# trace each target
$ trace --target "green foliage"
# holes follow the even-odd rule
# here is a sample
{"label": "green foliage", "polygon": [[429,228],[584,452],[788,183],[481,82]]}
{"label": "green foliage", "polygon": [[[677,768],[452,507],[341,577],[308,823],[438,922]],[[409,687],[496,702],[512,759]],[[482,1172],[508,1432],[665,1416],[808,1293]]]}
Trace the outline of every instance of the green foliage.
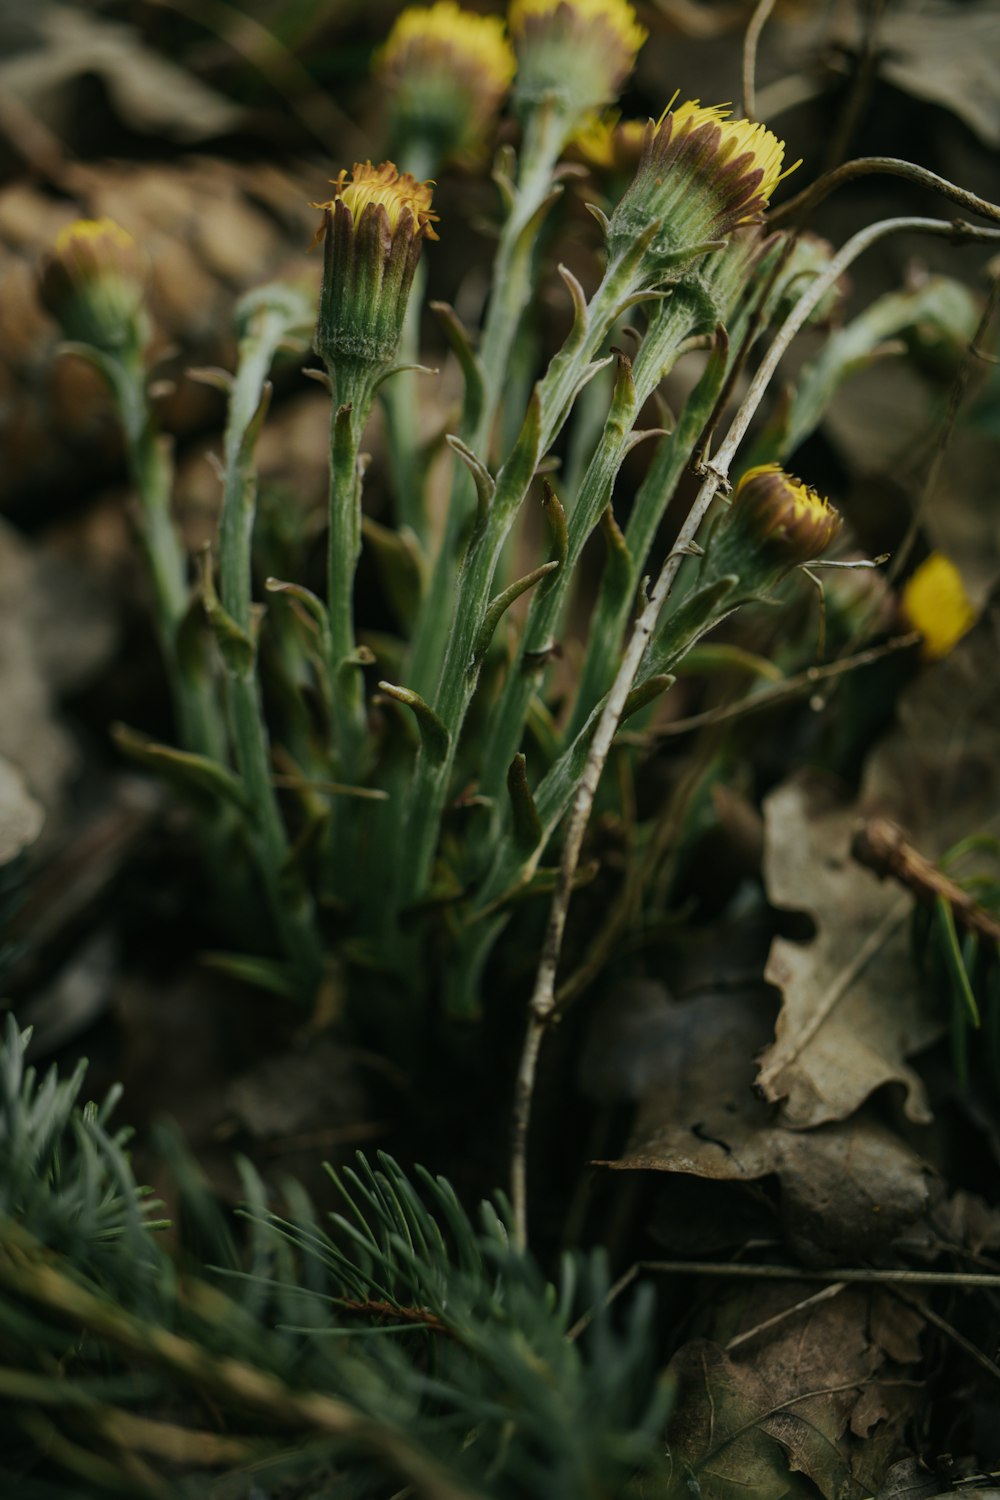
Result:
{"label": "green foliage", "polygon": [[106,1495],[220,1497],[325,1493],[317,1476],[328,1475],[338,1495],[385,1496],[402,1482],[441,1497],[541,1495],[569,1499],[618,1495],[636,1473],[654,1476],[668,1390],[653,1370],[654,1324],[650,1288],[640,1288],[623,1312],[608,1306],[608,1280],[602,1254],[566,1256],[554,1283],[511,1240],[506,1203],[484,1204],[475,1223],[447,1182],[418,1169],[410,1177],[389,1157],[333,1174],[341,1206],[324,1225],[294,1183],[285,1187],[286,1212],[270,1211],[266,1186],[245,1163],[247,1241],[242,1244],[178,1145],[165,1138],[190,1249],[174,1264],[123,1150],[127,1134],[107,1128],[116,1092],[100,1108],[77,1105],[85,1068],[62,1081],[52,1069],[40,1081],[24,1060],[27,1039],[9,1017],[0,1062],[0,1319],[4,1349],[0,1474],[5,1493],[95,1500]]}

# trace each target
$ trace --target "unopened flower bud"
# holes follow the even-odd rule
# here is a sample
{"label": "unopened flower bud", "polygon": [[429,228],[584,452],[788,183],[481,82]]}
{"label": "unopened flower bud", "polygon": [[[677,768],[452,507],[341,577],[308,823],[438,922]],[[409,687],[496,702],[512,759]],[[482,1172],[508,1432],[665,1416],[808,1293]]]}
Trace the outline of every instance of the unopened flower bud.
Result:
{"label": "unopened flower bud", "polygon": [[317,206],[323,210],[324,269],[314,347],[331,371],[378,376],[390,367],[400,339],[413,278],[424,238],[437,239],[433,226],[437,216],[431,210],[431,184],[419,182],[408,173],[400,174],[390,161],[375,167],[369,162],[355,165],[350,176],[343,170],[334,184],[335,198]]}
{"label": "unopened flower bud", "polygon": [[390,137],[395,150],[415,144],[440,162],[457,153],[477,150],[488,135],[513,79],[515,67],[514,53],[505,38],[503,20],[463,10],[452,0],[441,0],[427,8],[409,7],[398,16],[376,60],[376,74],[390,102]]}
{"label": "unopened flower bud", "polygon": [[636,56],[647,35],[626,0],[512,0],[508,21],[519,64],[514,90],[515,104],[522,110],[550,101],[575,122],[615,99],[635,64]]}
{"label": "unopened flower bud", "polygon": [[146,265],[141,250],[131,235],[110,218],[75,221],[61,230],[43,264],[39,282],[39,293],[44,306],[55,316],[67,338],[106,354],[142,351],[150,332],[144,308]]}
{"label": "unopened flower bud", "polygon": [[751,468],[741,477],[710,541],[703,572],[704,580],[735,574],[739,579],[741,592],[747,595],[762,595],[794,566],[805,564],[821,556],[840,531],[841,515],[814,489],[772,463]]}

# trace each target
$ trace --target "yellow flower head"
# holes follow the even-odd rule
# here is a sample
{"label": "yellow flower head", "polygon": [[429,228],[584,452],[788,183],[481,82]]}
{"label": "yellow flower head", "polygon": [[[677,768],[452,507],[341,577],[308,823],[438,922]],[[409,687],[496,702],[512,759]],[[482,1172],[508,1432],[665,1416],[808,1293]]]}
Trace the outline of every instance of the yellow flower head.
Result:
{"label": "yellow flower head", "polygon": [[764,126],[745,120],[732,120],[727,105],[705,106],[691,100],[647,123],[642,153],[632,182],[612,216],[607,246],[613,258],[627,254],[631,245],[645,236],[644,276],[652,288],[683,273],[694,258],[741,226],[756,222],[783,176],[784,144]]}
{"label": "yellow flower head", "polygon": [[424,238],[436,239],[430,182],[421,182],[386,161],[376,167],[370,162],[356,163],[350,174],[344,169],[333,182],[334,197],[326,203],[313,205],[323,210],[323,222],[316,237],[324,240],[324,262],[319,311],[314,346],[330,369],[346,380],[348,370],[376,379],[390,367],[399,342],[413,280]]}
{"label": "yellow flower head", "polygon": [[134,237],[108,216],[95,220],[79,219],[65,226],[57,235],[54,244],[54,255],[62,257],[70,255],[91,258],[96,261],[103,255],[134,256],[137,249]]}
{"label": "yellow flower head", "polygon": [[902,597],[902,610],[908,621],[923,637],[922,652],[927,659],[936,659],[946,656],[975,623],[976,613],[966,594],[960,573],[953,563],[940,552],[933,552],[914,572],[904,587]]}
{"label": "yellow flower head", "polygon": [[705,127],[718,128],[720,137],[712,150],[711,172],[722,172],[728,167],[737,169],[741,178],[759,175],[754,185],[752,204],[740,222],[744,222],[766,207],[781,180],[799,164],[782,172],[785,144],[762,124],[744,119],[732,119],[729,105],[702,106],[695,100],[688,101],[661,117],[658,128],[662,130],[668,121],[671,135],[679,143]]}
{"label": "yellow flower head", "polygon": [[464,11],[452,0],[439,0],[429,8],[409,7],[400,14],[376,60],[376,73],[390,100],[393,136],[402,143],[421,138],[442,159],[456,151],[474,149],[486,134],[512,82],[516,64],[500,18]]}
{"label": "yellow flower head", "polygon": [[647,35],[627,0],[512,0],[509,13],[509,27],[519,62],[514,96],[520,107],[534,107],[548,100],[556,103],[570,121],[570,131],[590,113],[616,97],[635,64],[636,56]]}
{"label": "yellow flower head", "polygon": [[633,61],[649,33],[638,24],[633,7],[624,0],[512,0],[509,11],[509,24],[511,33],[517,43],[525,34],[530,20],[534,18],[544,23],[556,18],[560,10],[572,11],[576,24],[599,24],[615,35],[622,47],[630,52]]}
{"label": "yellow flower head", "polygon": [[438,0],[429,8],[409,7],[399,15],[377,60],[377,65],[382,75],[391,78],[419,63],[438,62],[446,66],[463,66],[475,73],[477,86],[484,84],[501,96],[512,83],[516,65],[512,50],[506,39],[503,20],[462,10],[453,0]]}
{"label": "yellow flower head", "polygon": [[116,222],[107,217],[95,220],[78,220],[62,228],[43,264],[39,284],[41,301],[60,323],[67,337],[108,353],[143,344],[148,332],[143,306],[147,269],[145,258],[134,238]]}
{"label": "yellow flower head", "polygon": [[412,221],[415,235],[433,239],[439,238],[432,227],[439,217],[431,211],[433,185],[428,182],[420,182],[409,173],[400,174],[392,162],[386,161],[376,167],[369,161],[363,164],[355,163],[349,177],[346,169],[342,169],[336,180],[331,180],[335,197],[327,203],[316,206],[332,210],[337,202],[342,202],[350,211],[357,227],[366,210],[372,206],[384,208],[390,232],[394,233],[407,215]]}

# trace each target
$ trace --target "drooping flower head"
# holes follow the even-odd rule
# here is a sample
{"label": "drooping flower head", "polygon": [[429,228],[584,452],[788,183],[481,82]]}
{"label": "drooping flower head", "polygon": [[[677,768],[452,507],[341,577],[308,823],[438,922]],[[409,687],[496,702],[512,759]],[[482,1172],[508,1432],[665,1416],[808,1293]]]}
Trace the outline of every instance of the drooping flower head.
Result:
{"label": "drooping flower head", "polygon": [[324,240],[324,270],[314,347],[329,367],[367,367],[377,372],[389,367],[399,342],[408,299],[423,240],[436,238],[431,184],[400,173],[390,161],[374,167],[370,161],[341,171],[334,183],[334,198],[318,205],[325,215],[318,235]]}
{"label": "drooping flower head", "polygon": [[652,286],[657,276],[664,280],[697,247],[723,238],[739,226],[758,220],[783,176],[784,144],[762,124],[731,117],[727,105],[705,106],[691,100],[665,113],[657,123],[648,124],[641,156],[633,181],[613,214],[609,236],[609,253],[621,253],[654,223],[660,225],[645,255],[645,270]]}
{"label": "drooping flower head", "polygon": [[409,7],[400,14],[376,60],[376,74],[390,102],[390,136],[395,150],[414,143],[441,162],[458,152],[477,150],[486,138],[513,79],[516,65],[513,52],[506,39],[502,19],[464,11],[452,0],[439,0],[429,7]]}
{"label": "drooping flower head", "polygon": [[509,13],[509,27],[517,56],[518,70],[514,91],[515,102],[521,111],[548,100],[554,102],[575,123],[615,99],[633,68],[637,54],[647,35],[626,0],[512,0]]}
{"label": "drooping flower head", "polygon": [[903,589],[902,609],[907,621],[923,635],[922,652],[926,659],[939,659],[949,654],[958,642],[972,627],[976,619],[976,612],[966,594],[961,575],[951,560],[939,552],[932,552],[913,573]]}
{"label": "drooping flower head", "polygon": [[838,534],[842,523],[838,511],[810,486],[785,472],[777,463],[768,463],[751,468],[738,480],[729,505],[711,539],[706,559],[705,577],[736,575],[747,594],[762,594],[792,568],[820,557]]}
{"label": "drooping flower head", "polygon": [[142,348],[148,337],[148,322],[143,308],[147,268],[141,249],[129,233],[109,217],[95,220],[78,220],[62,228],[43,263],[39,283],[40,298],[47,309],[56,317],[66,337],[107,354]]}

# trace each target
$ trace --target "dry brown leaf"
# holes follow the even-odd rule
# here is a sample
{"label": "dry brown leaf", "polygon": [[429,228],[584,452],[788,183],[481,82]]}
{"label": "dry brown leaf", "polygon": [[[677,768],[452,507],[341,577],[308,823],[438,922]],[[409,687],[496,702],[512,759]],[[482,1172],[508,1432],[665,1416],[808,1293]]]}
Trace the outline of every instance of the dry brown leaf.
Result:
{"label": "dry brown leaf", "polygon": [[887,9],[879,24],[879,71],[886,80],[917,98],[950,109],[989,146],[1000,147],[1000,14],[993,0],[965,3],[957,13],[955,5],[934,0],[913,0]]}
{"label": "dry brown leaf", "polygon": [[49,810],[57,802],[75,762],[74,749],[55,716],[52,694],[35,638],[34,599],[35,560],[31,548],[6,525],[0,526],[0,692],[4,708],[0,720],[0,753],[20,770],[31,793]]}
{"label": "dry brown leaf", "polygon": [[905,1090],[904,1111],[913,1122],[928,1123],[931,1116],[922,1082],[905,1061],[940,1036],[944,1022],[924,997],[910,956],[907,926],[910,899],[891,885],[883,885],[853,861],[848,848],[858,814],[819,779],[797,775],[776,790],[766,801],[765,884],[774,906],[810,913],[817,935],[807,944],[775,938],[764,976],[782,992],[783,1002],[772,1045],[763,1053],[757,1083],[767,1100],[781,1103],[784,1123],[799,1130],[849,1117],[880,1086],[898,1082]]}
{"label": "dry brown leaf", "polygon": [[919,1356],[920,1316],[881,1290],[845,1289],[833,1297],[809,1302],[801,1284],[788,1283],[732,1292],[715,1304],[712,1320],[717,1336],[740,1341],[730,1354],[715,1341],[699,1340],[685,1346],[670,1367],[679,1380],[679,1398],[668,1434],[672,1460],[694,1476],[701,1500],[770,1499],[819,1493],[831,1500],[857,1500],[873,1492],[898,1449],[903,1427],[912,1415],[916,1392],[898,1382],[907,1372],[871,1334],[878,1322],[899,1326],[894,1342],[912,1357]]}
{"label": "dry brown leaf", "polygon": [[[775,1174],[781,1186],[779,1213],[787,1244],[804,1260],[827,1264],[886,1259],[901,1236],[911,1245],[924,1238],[931,1174],[925,1163],[889,1129],[863,1112],[849,1121],[804,1132],[788,1129],[753,1089],[754,1055],[771,1034],[773,1006],[765,991],[708,995],[678,1005],[661,993],[657,1012],[651,985],[637,993],[635,1014],[630,1018],[628,1000],[619,996],[614,1007],[622,1022],[625,1053],[638,1056],[638,1035],[644,1036],[642,1073],[626,1061],[625,1090],[641,1100],[626,1153],[612,1168],[682,1174],[722,1182],[749,1183]],[[604,1032],[605,1069],[616,1065],[612,1037]],[[601,1080],[608,1098],[607,1070]]]}

